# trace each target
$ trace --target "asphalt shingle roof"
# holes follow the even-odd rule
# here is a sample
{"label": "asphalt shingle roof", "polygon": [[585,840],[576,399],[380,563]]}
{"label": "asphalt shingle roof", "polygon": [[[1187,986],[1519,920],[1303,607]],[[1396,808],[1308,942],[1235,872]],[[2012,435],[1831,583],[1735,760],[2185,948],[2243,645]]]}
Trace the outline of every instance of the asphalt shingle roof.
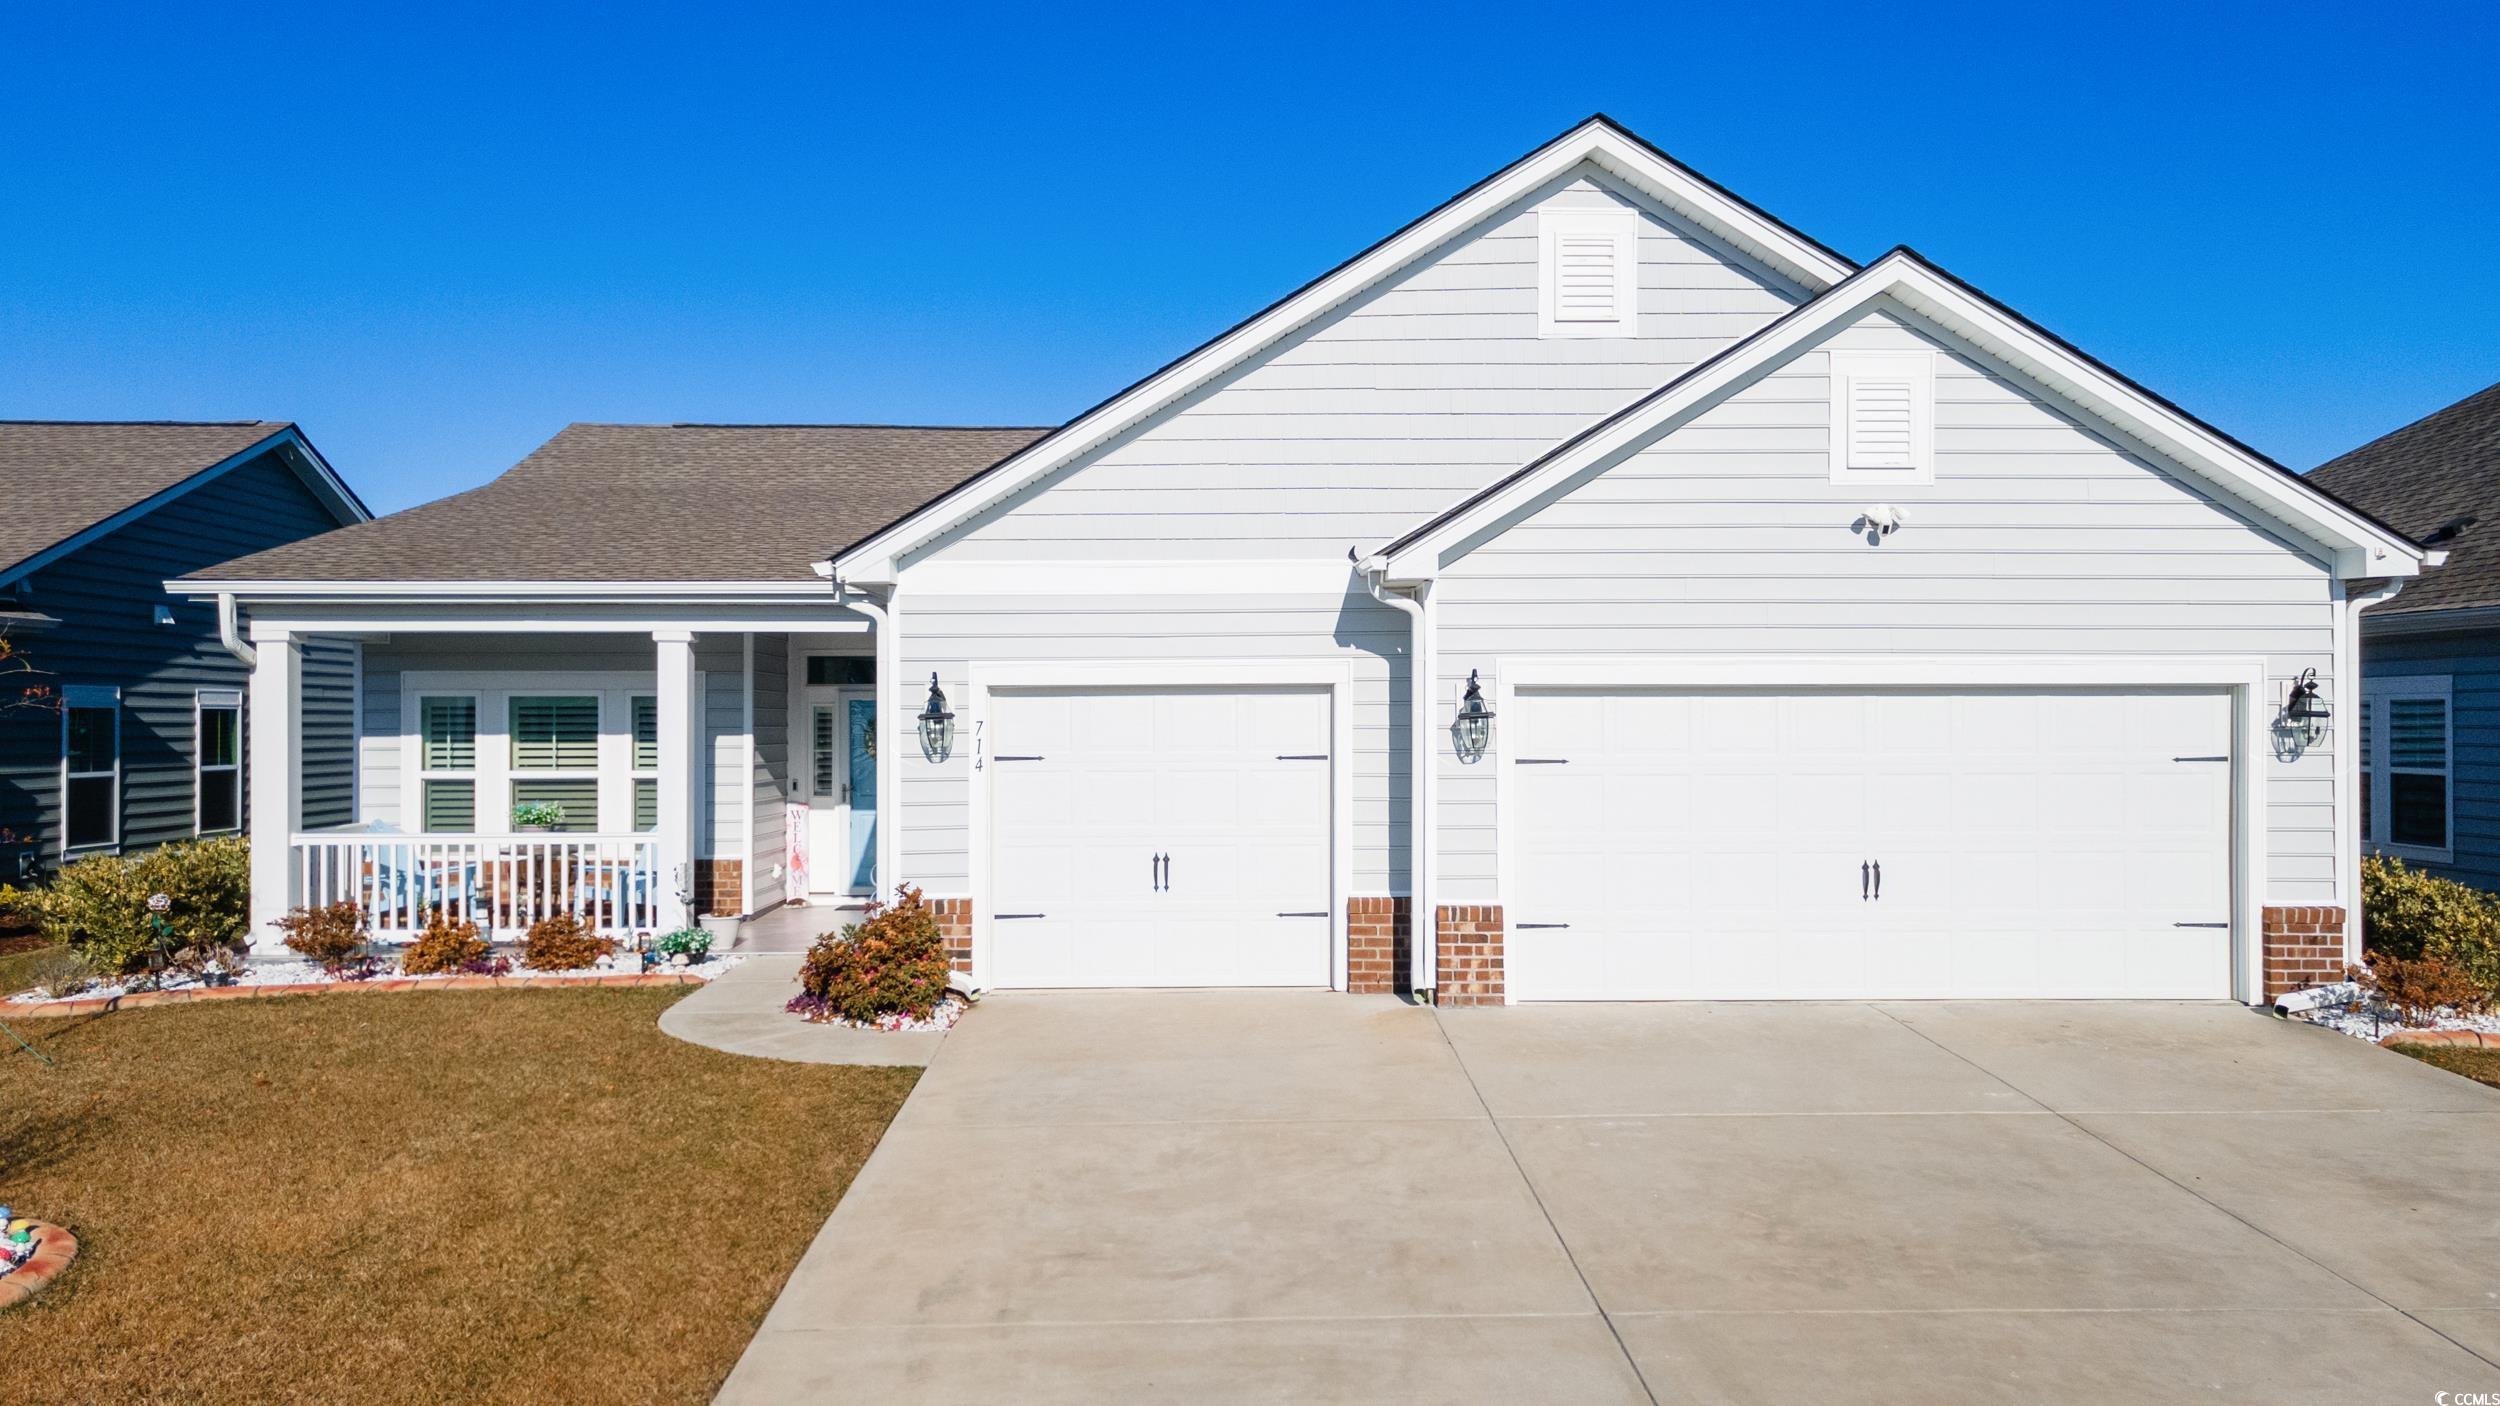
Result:
{"label": "asphalt shingle roof", "polygon": [[2309,478],[2329,491],[2420,541],[2449,551],[2448,563],[2411,582],[2392,600],[2369,611],[2371,617],[2500,605],[2500,385],[2495,385],[2351,451],[2313,470]]}
{"label": "asphalt shingle roof", "polygon": [[0,520],[0,571],[18,564],[292,427],[286,422],[74,422],[0,421]]}
{"label": "asphalt shingle roof", "polygon": [[574,424],[480,488],[221,564],[196,576],[203,581],[805,581],[826,553],[888,523],[1049,432],[1040,428]]}

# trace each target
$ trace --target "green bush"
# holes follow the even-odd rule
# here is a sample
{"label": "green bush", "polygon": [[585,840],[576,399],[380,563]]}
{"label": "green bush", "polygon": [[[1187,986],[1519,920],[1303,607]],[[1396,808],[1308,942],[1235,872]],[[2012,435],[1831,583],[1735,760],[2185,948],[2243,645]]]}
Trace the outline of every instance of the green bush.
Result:
{"label": "green bush", "polygon": [[2365,954],[2385,954],[2406,961],[2437,959],[2459,969],[2486,994],[2500,994],[2500,899],[2468,886],[2406,867],[2401,860],[2367,856],[2362,865]]}
{"label": "green bush", "polygon": [[915,1020],[927,1018],[944,996],[951,973],[939,924],[917,888],[900,886],[894,905],[872,905],[863,921],[819,938],[806,957],[799,978],[804,994],[792,1002],[790,1008],[814,1018],[842,1017],[864,1023],[899,1014]]}
{"label": "green bush", "polygon": [[[248,941],[249,856],[247,842],[238,836],[174,844],[137,856],[90,856],[65,865],[47,886],[14,897],[17,906],[33,914],[47,935],[66,944],[101,973],[114,976],[143,966],[150,951],[208,953],[239,948]],[[149,900],[162,893],[167,900],[162,913],[150,913]]]}

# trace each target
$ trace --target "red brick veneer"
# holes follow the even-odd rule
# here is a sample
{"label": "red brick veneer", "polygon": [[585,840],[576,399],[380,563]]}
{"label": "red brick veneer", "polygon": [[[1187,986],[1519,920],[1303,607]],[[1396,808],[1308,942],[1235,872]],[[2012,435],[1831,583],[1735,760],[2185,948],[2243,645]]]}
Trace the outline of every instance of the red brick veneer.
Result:
{"label": "red brick veneer", "polygon": [[1497,905],[1441,905],[1437,910],[1437,1003],[1448,1005],[1501,1004],[1505,999],[1503,909]]}
{"label": "red brick veneer", "polygon": [[1409,938],[1411,907],[1409,899],[1384,896],[1353,896],[1347,900],[1347,991],[1357,994],[1388,994],[1406,990],[1409,985]]}
{"label": "red brick veneer", "polygon": [[2302,906],[2298,907],[2267,907],[2262,910],[2263,967],[2263,992],[2268,1003],[2287,993],[2340,980],[2346,970],[2343,908],[2330,906]]}
{"label": "red brick veneer", "polygon": [[926,905],[936,918],[949,955],[951,971],[968,974],[972,969],[972,933],[973,915],[972,900],[967,897],[925,899]]}
{"label": "red brick veneer", "polygon": [[742,916],[744,900],[743,879],[743,861],[738,859],[706,859],[697,861],[695,867],[695,908],[699,915]]}

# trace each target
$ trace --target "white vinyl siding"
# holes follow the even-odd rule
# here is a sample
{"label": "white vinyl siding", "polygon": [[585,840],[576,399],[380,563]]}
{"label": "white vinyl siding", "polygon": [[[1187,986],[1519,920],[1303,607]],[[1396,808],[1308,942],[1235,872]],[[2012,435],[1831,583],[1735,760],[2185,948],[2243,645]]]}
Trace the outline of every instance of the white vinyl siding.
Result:
{"label": "white vinyl siding", "polygon": [[[1936,482],[1902,505],[1907,525],[1875,546],[1851,528],[1867,491],[1830,483],[1830,375],[1826,347],[1814,347],[1521,521],[1446,569],[1438,585],[1440,700],[1454,699],[1472,667],[1491,685],[1501,658],[1704,654],[2263,657],[2276,701],[2296,674],[2313,666],[2332,690],[2334,607],[2327,565],[2185,479],[2117,445],[1990,364],[1917,330],[1889,304],[1830,339],[1840,350],[1927,354],[1934,358]],[[2269,903],[2333,903],[2335,899],[2335,737],[2293,758],[2263,758]],[[1496,885],[1494,770],[1507,732],[1497,720],[1491,759],[1466,767],[1440,747],[1441,902],[1492,901]]]}
{"label": "white vinyl siding", "polygon": [[[1587,167],[1499,212],[1442,248],[1066,470],[946,538],[926,556],[949,561],[1342,558],[1350,542],[1385,542],[1793,308],[1801,294]],[[1540,223],[1550,213],[1630,219],[1633,336],[1540,336]]]}

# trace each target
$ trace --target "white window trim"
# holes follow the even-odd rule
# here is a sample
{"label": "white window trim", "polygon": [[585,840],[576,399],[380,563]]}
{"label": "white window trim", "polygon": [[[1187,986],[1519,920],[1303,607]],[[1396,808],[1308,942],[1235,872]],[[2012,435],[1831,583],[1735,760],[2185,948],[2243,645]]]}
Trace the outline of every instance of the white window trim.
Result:
{"label": "white window trim", "polygon": [[[1538,316],[1540,337],[1631,337],[1637,334],[1639,293],[1638,254],[1641,214],[1628,208],[1538,210]],[[1559,244],[1564,237],[1607,236],[1615,240],[1615,317],[1604,320],[1563,319],[1558,316],[1557,275]]]}
{"label": "white window trim", "polygon": [[[2377,854],[2424,863],[2449,864],[2454,860],[2456,792],[2455,714],[2452,675],[2417,675],[2366,679],[2362,698],[2371,731],[2367,746],[2370,829],[2375,833],[2363,835],[2364,848]],[[2449,843],[2439,847],[2399,844],[2384,839],[2392,819],[2392,758],[2389,744],[2392,728],[2392,709],[2385,705],[2391,699],[2435,698],[2442,702],[2445,810],[2442,833]]]}
{"label": "white window trim", "polygon": [[[475,779],[478,834],[510,835],[513,782],[523,779],[597,779],[601,785],[595,834],[625,836],[651,833],[633,830],[633,778],[639,774],[632,767],[631,697],[658,695],[657,672],[589,671],[460,670],[456,671],[408,671],[401,678],[402,792],[398,820],[407,833],[423,833],[423,781],[428,778]],[[599,764],[596,771],[513,769],[508,712],[512,697],[593,696],[599,698]],[[466,695],[478,701],[477,769],[473,772],[427,772],[423,767],[422,698]]]}
{"label": "white window trim", "polygon": [[[63,857],[117,852],[121,846],[125,756],[121,734],[122,700],[119,686],[69,685],[61,689],[62,718],[59,736],[59,798],[61,837],[59,853]],[[69,769],[69,715],[72,710],[109,709],[113,714],[113,797],[109,812],[113,828],[109,839],[73,846],[69,841],[70,783],[74,776]],[[81,779],[92,779],[108,773],[88,772],[74,774]]]}
{"label": "white window trim", "polygon": [[[245,808],[243,770],[243,696],[239,689],[202,689],[195,692],[193,766],[194,836],[226,835],[240,833]],[[236,778],[235,825],[210,828],[205,825],[203,777],[211,771],[232,772]],[[232,711],[235,715],[236,758],[233,763],[212,766],[205,761],[205,714],[212,710]]]}
{"label": "white window trim", "polygon": [[[1834,349],[1829,352],[1830,483],[1855,486],[1931,486],[1935,481],[1934,353],[1927,351],[1884,351]],[[1907,467],[1856,467],[1851,464],[1849,443],[1854,383],[1870,379],[1906,379],[1911,388],[1911,465]]]}

